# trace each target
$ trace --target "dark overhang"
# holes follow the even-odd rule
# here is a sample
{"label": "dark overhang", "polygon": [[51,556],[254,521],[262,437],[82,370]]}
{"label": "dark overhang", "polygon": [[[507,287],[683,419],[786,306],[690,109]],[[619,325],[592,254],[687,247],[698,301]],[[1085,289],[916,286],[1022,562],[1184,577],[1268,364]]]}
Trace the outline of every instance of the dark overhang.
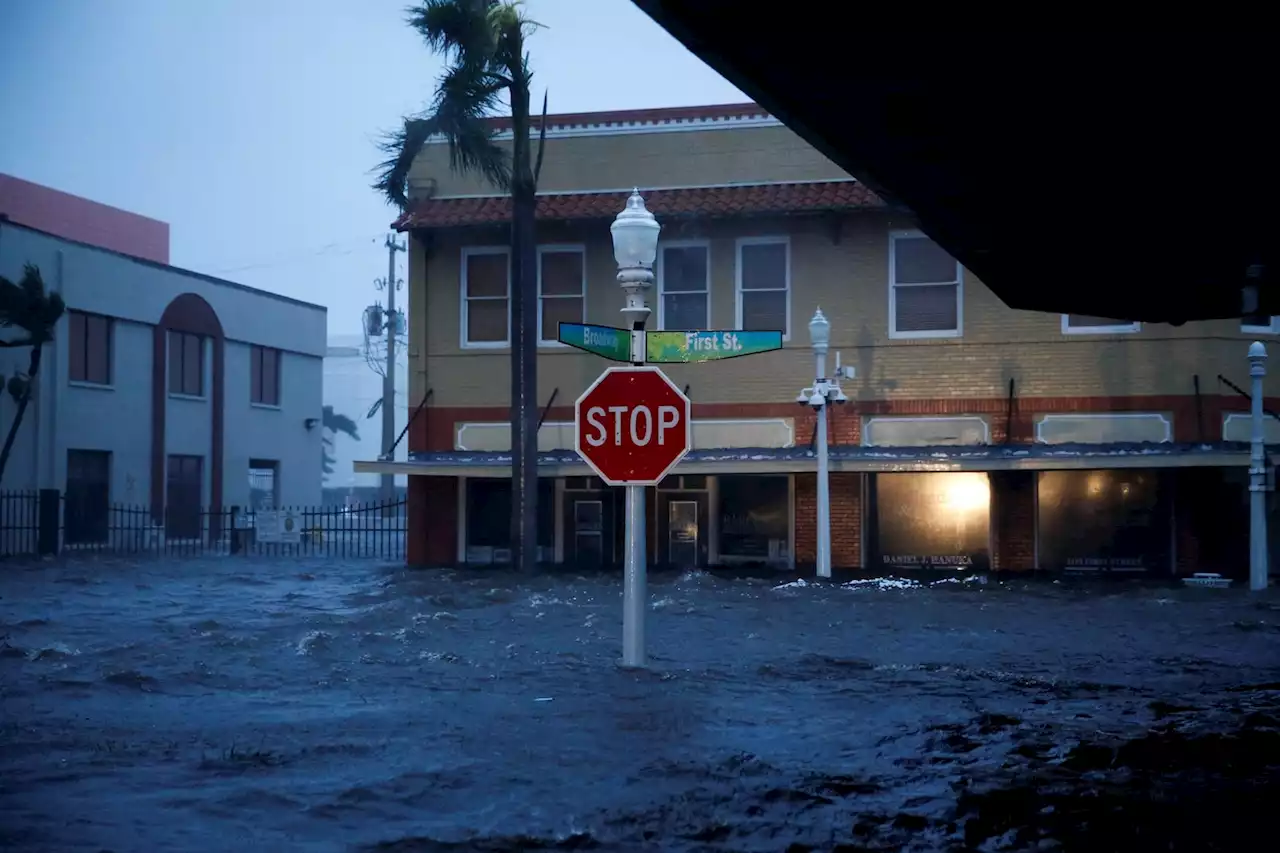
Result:
{"label": "dark overhang", "polygon": [[1012,307],[1157,322],[1240,317],[1247,267],[1263,264],[1260,314],[1280,315],[1280,295],[1274,286],[1278,218],[1270,211],[1280,183],[1274,38],[1266,26],[1243,32],[1076,31],[1057,28],[1040,32],[876,30],[858,5],[828,3],[807,14],[748,8],[733,0],[632,0],[695,54],[889,203],[909,211],[927,232]]}

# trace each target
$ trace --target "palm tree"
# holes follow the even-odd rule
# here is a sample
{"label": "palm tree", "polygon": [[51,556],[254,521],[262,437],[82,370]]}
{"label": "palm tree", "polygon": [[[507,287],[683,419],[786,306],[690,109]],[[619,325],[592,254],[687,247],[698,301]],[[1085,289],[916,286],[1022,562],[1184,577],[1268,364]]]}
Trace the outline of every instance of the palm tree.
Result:
{"label": "palm tree", "polygon": [[355,441],[359,441],[356,423],[349,417],[336,413],[331,405],[324,405],[322,411],[322,472],[326,480],[334,471],[335,460],[334,455],[334,440],[339,433],[345,434]]}
{"label": "palm tree", "polygon": [[[511,330],[513,561],[518,570],[533,569],[537,554],[537,302],[535,222],[536,191],[545,142],[546,95],[537,163],[532,158],[530,95],[531,76],[524,40],[539,25],[524,16],[520,0],[424,0],[408,10],[408,24],[421,35],[429,49],[445,56],[447,65],[429,110],[406,118],[402,128],[383,139],[382,148],[388,157],[380,166],[375,188],[403,210],[408,204],[407,179],[415,157],[430,137],[441,136],[448,142],[451,168],[456,172],[479,174],[512,198],[511,258],[512,278]],[[510,108],[513,139],[510,153],[497,143],[491,120],[505,101]]]}
{"label": "palm tree", "polygon": [[65,303],[59,293],[46,294],[42,277],[38,267],[26,263],[21,280],[16,284],[0,275],[0,328],[18,327],[25,331],[26,336],[12,340],[0,340],[0,348],[31,346],[28,368],[25,375],[16,375],[9,380],[7,388],[17,401],[18,407],[0,453],[0,478],[1,482],[26,410],[29,404],[41,361],[44,345],[52,341],[55,326],[65,311]]}

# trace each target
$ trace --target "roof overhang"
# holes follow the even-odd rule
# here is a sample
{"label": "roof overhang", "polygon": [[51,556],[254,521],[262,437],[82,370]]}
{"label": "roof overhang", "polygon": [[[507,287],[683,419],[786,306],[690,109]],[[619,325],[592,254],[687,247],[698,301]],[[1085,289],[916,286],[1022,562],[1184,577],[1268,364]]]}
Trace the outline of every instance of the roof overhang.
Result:
{"label": "roof overhang", "polygon": [[[1277,223],[1271,209],[1280,186],[1275,134],[1274,36],[1263,26],[1235,32],[1151,30],[1124,32],[1096,27],[1016,32],[998,26],[975,31],[874,28],[858,6],[832,4],[817,15],[744,14],[732,0],[632,0],[695,54],[890,204],[911,212],[921,227],[1012,307],[1160,322],[1239,317],[1246,268],[1266,264],[1259,314],[1280,315],[1275,278]],[[847,50],[815,50],[816,31],[847,34]]]}
{"label": "roof overhang", "polygon": [[[1249,465],[1249,445],[1223,442],[1203,444],[1022,445],[925,447],[913,448],[835,447],[829,453],[829,469],[835,473],[886,473],[948,471],[1018,471],[1237,467]],[[692,451],[671,473],[696,475],[817,473],[816,453],[803,447]],[[511,476],[510,454],[450,451],[415,455],[407,461],[355,461],[356,474],[497,478]],[[538,466],[540,477],[594,476],[594,472],[572,452],[540,452]]]}

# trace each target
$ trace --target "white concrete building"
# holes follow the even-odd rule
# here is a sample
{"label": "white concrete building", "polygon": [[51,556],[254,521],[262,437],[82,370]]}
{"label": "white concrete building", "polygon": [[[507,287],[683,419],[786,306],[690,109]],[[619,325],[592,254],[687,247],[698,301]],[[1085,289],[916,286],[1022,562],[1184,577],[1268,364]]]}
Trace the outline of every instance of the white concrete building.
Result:
{"label": "white concrete building", "polygon": [[[78,506],[84,530],[65,521],[67,539],[105,534],[106,507],[117,503],[149,507],[156,522],[165,521],[171,536],[189,533],[201,507],[320,504],[321,486],[323,361],[327,345],[325,308],[0,220],[0,274],[17,282],[26,262],[39,266],[48,290],[62,294],[68,308],[45,352],[36,385],[0,490],[57,489],[66,493],[66,507]],[[5,380],[28,369],[29,348],[0,349],[0,370]],[[7,391],[0,394],[0,432],[7,432],[18,403]],[[0,333],[13,340],[22,330],[8,328]],[[250,495],[251,473],[262,494]]]}

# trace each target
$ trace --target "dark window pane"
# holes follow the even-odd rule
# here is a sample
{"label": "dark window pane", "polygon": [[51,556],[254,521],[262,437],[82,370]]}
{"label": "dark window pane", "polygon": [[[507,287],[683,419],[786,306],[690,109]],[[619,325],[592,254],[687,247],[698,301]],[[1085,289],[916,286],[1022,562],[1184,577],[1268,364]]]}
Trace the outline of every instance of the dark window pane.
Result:
{"label": "dark window pane", "polygon": [[689,330],[706,329],[709,325],[706,292],[700,293],[666,293],[663,297],[663,328],[670,330]]}
{"label": "dark window pane", "polygon": [[558,341],[559,322],[580,323],[584,320],[584,301],[582,297],[553,297],[542,299],[542,341]]}
{"label": "dark window pane", "polygon": [[742,245],[740,253],[741,275],[741,290],[756,290],[781,289],[787,287],[787,260],[788,248],[785,243],[768,243]]}
{"label": "dark window pane", "polygon": [[986,472],[883,473],[876,476],[878,564],[894,567],[959,567],[990,568],[990,487]]}
{"label": "dark window pane", "polygon": [[500,343],[508,341],[508,301],[504,299],[470,299],[467,303],[467,332],[466,337],[468,343]]}
{"label": "dark window pane", "polygon": [[958,281],[958,270],[956,262],[940,247],[927,237],[914,237],[894,239],[895,262],[894,277],[895,283],[945,283]]}
{"label": "dark window pane", "polygon": [[787,292],[783,290],[774,291],[745,291],[740,294],[742,309],[742,329],[752,331],[786,331]]}
{"label": "dark window pane", "polygon": [[904,286],[895,288],[895,327],[897,332],[935,331],[956,331],[958,327],[958,285],[925,285],[921,286]]}
{"label": "dark window pane", "polygon": [[707,288],[708,261],[706,247],[664,247],[661,258],[661,271],[662,289],[663,293],[692,292],[705,292]]}
{"label": "dark window pane", "polygon": [[183,334],[171,331],[169,335],[168,354],[168,367],[169,379],[168,384],[170,393],[182,393],[183,383],[183,372],[182,368],[183,356]]}
{"label": "dark window pane", "polygon": [[71,312],[69,318],[68,334],[69,338],[69,378],[73,381],[87,381],[86,352],[86,332],[85,328],[86,316],[78,312]]}
{"label": "dark window pane", "polygon": [[583,278],[584,272],[583,253],[576,251],[542,252],[540,256],[541,268],[540,291],[543,296],[560,295],[581,295],[583,291]]}
{"label": "dark window pane", "polygon": [[504,252],[493,254],[474,254],[466,256],[466,295],[470,297],[506,297],[508,293],[508,255]]}
{"label": "dark window pane", "polygon": [[1092,471],[1049,471],[1037,473],[1038,556],[1042,568],[1067,571],[1164,572],[1170,571],[1170,493],[1162,472],[1134,470],[1096,470]]}
{"label": "dark window pane", "polygon": [[265,349],[263,356],[263,402],[269,405],[279,405],[280,401],[279,387],[280,377],[280,351],[275,349]]}
{"label": "dark window pane", "polygon": [[98,384],[109,384],[111,379],[110,373],[111,351],[111,319],[100,316],[86,316],[85,321],[85,372],[86,380]]}
{"label": "dark window pane", "polygon": [[790,500],[788,479],[784,476],[723,475],[719,479],[720,498],[719,551],[724,556],[779,560],[787,558],[790,534]]}
{"label": "dark window pane", "polygon": [[183,376],[182,381],[183,393],[198,396],[203,393],[203,373],[202,369],[203,339],[195,335],[183,335]]}
{"label": "dark window pane", "polygon": [[253,346],[251,350],[251,401],[257,403],[263,402],[263,351],[261,347]]}

